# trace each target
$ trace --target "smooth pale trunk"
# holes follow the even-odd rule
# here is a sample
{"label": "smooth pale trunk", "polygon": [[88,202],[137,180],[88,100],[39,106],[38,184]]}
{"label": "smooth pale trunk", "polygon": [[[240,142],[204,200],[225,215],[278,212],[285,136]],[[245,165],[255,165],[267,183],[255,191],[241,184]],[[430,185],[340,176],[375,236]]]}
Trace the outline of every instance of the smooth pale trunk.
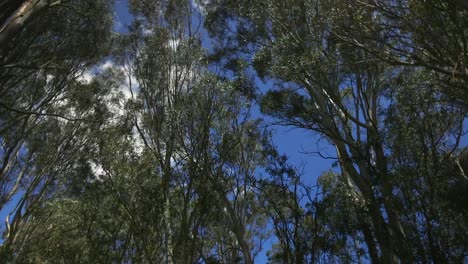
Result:
{"label": "smooth pale trunk", "polygon": [[[31,19],[42,11],[47,7],[52,5],[49,0],[26,0],[1,26],[0,31],[0,47],[5,46],[12,38],[18,34],[21,30]],[[52,3],[54,4],[60,3],[58,2]]]}
{"label": "smooth pale trunk", "polygon": [[171,264],[173,263],[173,258],[172,260],[173,254],[172,231],[172,229],[170,221],[170,202],[169,197],[167,194],[165,201],[164,214],[166,229],[166,236],[165,240],[166,244],[166,263]]}

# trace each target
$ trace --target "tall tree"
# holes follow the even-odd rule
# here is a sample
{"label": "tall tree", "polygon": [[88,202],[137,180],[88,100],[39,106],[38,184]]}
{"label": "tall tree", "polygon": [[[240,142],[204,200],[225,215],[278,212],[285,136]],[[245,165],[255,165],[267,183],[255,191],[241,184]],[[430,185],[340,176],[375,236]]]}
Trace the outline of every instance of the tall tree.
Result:
{"label": "tall tree", "polygon": [[[204,62],[190,1],[170,1],[150,2],[136,1],[129,4],[136,17],[129,34],[118,38],[112,60],[115,66],[95,76],[93,81],[80,87],[84,94],[75,89],[68,90],[86,107],[101,109],[101,117],[94,126],[87,126],[74,137],[79,141],[86,142],[83,150],[86,154],[77,159],[67,159],[67,169],[57,168],[57,175],[63,173],[68,175],[48,197],[40,201],[18,226],[18,239],[9,244],[7,252],[13,260],[28,263],[53,259],[59,261],[67,257],[79,263],[94,262],[102,263],[117,262],[159,263],[238,262],[253,263],[268,233],[262,232],[267,220],[261,212],[254,186],[258,168],[264,161],[263,145],[266,141],[260,122],[250,119],[249,102],[234,89],[234,83],[222,80],[207,71]],[[111,94],[120,88],[129,96],[120,100]],[[46,251],[42,250],[41,241],[46,241],[53,246]],[[103,91],[103,98],[88,98],[99,91]],[[70,111],[85,112],[87,108],[78,109],[62,107]],[[144,8],[144,4],[151,4],[156,10]],[[84,88],[91,89],[93,93],[85,93]]]}
{"label": "tall tree", "polygon": [[[466,196],[468,157],[463,144],[466,105],[464,5],[461,1],[336,1],[332,0],[254,1],[200,1],[178,0],[129,0],[128,6],[132,21],[125,34],[111,33],[111,1],[2,1],[0,38],[5,40],[0,49],[0,212],[8,215],[0,248],[0,259],[12,263],[70,262],[77,263],[254,263],[260,253],[267,253],[270,263],[330,263],[463,262],[467,255]],[[276,150],[270,133],[258,116],[258,105],[262,113],[273,117],[276,124],[312,131],[334,147],[335,163],[313,186],[302,183],[311,172],[301,172]],[[270,248],[264,242],[272,236]]]}
{"label": "tall tree", "polygon": [[360,49],[373,54],[375,58],[392,65],[402,65],[412,67],[421,67],[435,73],[436,79],[440,84],[440,89],[449,96],[452,100],[462,104],[466,107],[468,96],[465,89],[467,82],[468,71],[466,66],[468,61],[467,36],[468,21],[467,17],[468,9],[466,2],[454,0],[446,1],[430,1],[323,1],[322,6],[328,6],[328,16],[333,17],[337,23],[329,29],[329,33],[356,49]]}
{"label": "tall tree", "polygon": [[[406,97],[417,87],[423,93],[433,95],[423,100],[430,111],[445,113],[447,122],[442,130],[431,130],[434,138],[447,140],[435,140],[433,150],[438,153],[433,163],[441,162],[448,156],[442,153],[451,153],[459,148],[459,138],[463,134],[462,123],[465,114],[464,109],[450,103],[440,85],[433,81],[438,76],[426,67],[412,69],[395,67],[365,49],[359,49],[336,36],[335,32],[344,24],[357,27],[373,18],[365,13],[352,13],[347,21],[334,11],[341,6],[325,1],[299,1],[286,2],[276,1],[258,1],[252,4],[244,1],[223,1],[208,8],[207,24],[214,36],[218,36],[219,57],[228,67],[232,60],[242,57],[248,60],[259,75],[274,84],[262,98],[262,111],[277,118],[279,124],[297,127],[318,132],[335,146],[341,177],[358,192],[354,196],[365,206],[364,212],[369,218],[369,222],[362,218],[359,229],[365,239],[368,253],[373,262],[393,263],[398,260],[416,261],[418,257],[412,244],[414,237],[426,237],[403,224],[406,213],[402,208],[409,198],[394,196],[401,188],[409,192],[416,192],[415,186],[397,186],[395,179],[399,177],[390,161],[398,152],[401,142],[395,141],[390,143],[387,138],[396,132],[387,133],[386,129],[395,122],[387,110],[394,109],[392,104],[403,100],[396,96],[400,86]],[[386,43],[374,42],[366,43],[367,36],[365,32],[352,36],[361,42],[377,50]],[[413,108],[413,114],[420,118],[430,118],[419,112],[419,108]],[[425,255],[437,262],[437,257],[425,250]],[[432,238],[441,241],[445,235],[439,235]],[[414,161],[407,160],[409,166]],[[438,122],[435,116],[431,121]]]}
{"label": "tall tree", "polygon": [[[81,123],[87,118],[102,118],[91,113],[94,106],[89,105],[78,108],[72,103],[79,99],[73,97],[73,90],[83,88],[76,79],[92,64],[98,61],[105,52],[110,35],[110,28],[112,21],[110,13],[111,3],[107,1],[80,1],[73,4],[69,3],[45,10],[30,20],[34,22],[23,26],[13,39],[7,43],[2,43],[0,50],[0,121],[0,140],[1,144],[0,157],[0,210],[16,196],[12,212],[2,211],[8,216],[6,226],[6,243],[15,240],[16,228],[31,207],[47,193],[52,184],[56,179],[53,164],[60,164],[62,156],[70,155],[70,151],[76,151],[77,145],[70,146],[73,136],[85,126]],[[50,134],[55,128],[57,135]],[[91,93],[90,97],[99,95]],[[89,120],[88,124],[96,121]],[[45,148],[47,142],[51,144]]]}

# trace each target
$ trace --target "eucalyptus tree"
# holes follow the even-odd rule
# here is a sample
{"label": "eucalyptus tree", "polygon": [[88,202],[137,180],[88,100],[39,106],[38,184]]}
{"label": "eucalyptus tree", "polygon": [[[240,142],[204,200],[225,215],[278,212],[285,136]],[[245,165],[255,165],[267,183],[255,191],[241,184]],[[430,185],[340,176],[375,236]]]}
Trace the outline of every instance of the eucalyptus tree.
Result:
{"label": "eucalyptus tree", "polygon": [[[260,122],[250,119],[249,102],[233,88],[234,83],[222,80],[208,72],[203,62],[204,56],[200,43],[197,18],[190,1],[130,1],[130,9],[136,21],[129,27],[129,34],[116,37],[114,52],[108,64],[114,64],[106,72],[96,75],[89,84],[80,84],[94,91],[105,91],[101,108],[97,101],[72,89],[85,105],[91,108],[90,115],[101,113],[101,119],[83,116],[79,118],[96,120],[75,136],[76,140],[86,142],[78,152],[84,154],[78,159],[70,159],[67,169],[57,168],[57,175],[67,174],[54,193],[36,205],[25,220],[18,224],[17,241],[10,242],[6,251],[13,260],[28,263],[53,260],[58,262],[68,260],[80,263],[164,263],[237,262],[253,263],[268,233],[263,230],[267,220],[261,213],[254,186],[258,169],[264,160],[263,147],[265,137]],[[86,113],[86,109],[76,110],[65,105],[55,108],[64,110],[60,114]],[[127,97],[119,99],[111,93],[122,88]],[[44,242],[52,246],[44,250]]]}
{"label": "eucalyptus tree", "polygon": [[[175,263],[232,262],[253,262],[268,234],[265,230],[267,221],[258,201],[255,183],[258,168],[264,164],[266,137],[259,122],[249,119],[249,111],[245,111],[241,103],[246,101],[232,87],[232,83],[222,81],[207,72],[204,77],[194,80],[189,90],[179,96],[181,106],[170,108],[179,114],[178,128],[173,135],[176,146],[168,172],[164,172],[155,153],[147,141],[149,137],[158,138],[158,134],[150,134],[146,123],[139,123],[146,111],[141,100],[145,97],[142,93],[125,102],[126,110],[109,112],[114,118],[89,132],[76,135],[76,140],[89,137],[84,147],[85,155],[75,161],[67,172],[70,180],[61,185],[61,190],[31,211],[30,216],[20,227],[19,240],[24,242],[12,244],[11,250],[18,261],[28,263],[39,262],[53,259],[59,262],[66,259],[78,263],[144,263],[165,262],[168,258]],[[117,68],[106,82],[94,80],[95,85],[112,84],[122,76],[123,70]],[[165,188],[169,197],[170,213],[167,215]],[[169,187],[164,182],[165,176],[170,179]],[[45,241],[49,246],[45,251],[42,245]],[[171,236],[171,244],[166,240],[169,232]],[[159,120],[146,120],[154,125]],[[117,99],[108,99],[107,105]]]}
{"label": "eucalyptus tree", "polygon": [[[18,196],[12,201],[16,204],[6,218],[6,227],[1,248],[2,259],[13,262],[24,262],[24,258],[34,262],[31,257],[26,251],[35,240],[37,235],[43,240],[49,237],[43,234],[49,232],[53,235],[53,228],[58,226],[58,221],[53,221],[54,217],[61,217],[67,210],[66,206],[72,204],[76,207],[76,203],[71,203],[87,182],[95,180],[89,172],[92,168],[89,162],[93,158],[93,154],[99,142],[96,134],[113,115],[109,110],[111,89],[117,89],[109,82],[105,86],[95,80],[92,84],[85,84],[80,82],[73,84],[70,90],[62,95],[66,98],[56,110],[63,114],[69,115],[77,112],[84,121],[79,122],[53,118],[42,118],[39,123],[32,128],[30,134],[25,140],[24,155],[18,157],[19,176],[12,191],[18,191]],[[45,250],[45,244],[38,240],[33,246],[41,250]],[[58,216],[51,216],[53,207],[58,205]],[[62,226],[57,227],[63,230],[72,226],[66,223]],[[71,197],[64,197],[64,191],[71,193]],[[46,252],[52,251],[53,247],[48,247]]]}
{"label": "eucalyptus tree", "polygon": [[1,10],[0,15],[0,46],[4,46],[20,32],[23,28],[29,22],[42,11],[48,7],[55,5],[60,3],[60,1],[53,2],[44,0],[30,1],[15,1],[10,0],[8,1],[3,1],[0,5]]}
{"label": "eucalyptus tree", "polygon": [[345,43],[357,49],[361,49],[374,55],[375,59],[394,65],[400,65],[424,68],[434,73],[442,91],[449,96],[451,100],[460,103],[466,107],[468,96],[465,89],[468,79],[467,71],[468,54],[467,43],[468,7],[465,1],[452,0],[448,1],[413,1],[324,1],[322,6],[326,5],[329,9],[329,16],[334,17],[338,23],[329,29],[330,33]]}
{"label": "eucalyptus tree", "polygon": [[[256,134],[259,129],[255,123],[249,120],[248,111],[242,109],[249,103],[232,90],[232,84],[221,82],[207,72],[201,45],[201,16],[190,1],[131,1],[130,6],[137,20],[132,29],[134,33],[129,37],[130,51],[124,61],[129,61],[133,65],[128,69],[134,74],[139,86],[139,93],[136,98],[139,104],[134,113],[134,125],[147,150],[154,154],[162,178],[164,198],[165,246],[165,262],[180,261],[175,258],[184,256],[184,241],[189,241],[189,233],[187,229],[193,220],[189,207],[193,199],[185,198],[180,208],[173,206],[174,199],[178,199],[176,195],[204,199],[208,192],[218,203],[210,204],[222,212],[217,218],[210,217],[211,221],[218,220],[219,224],[212,222],[208,225],[202,226],[214,241],[212,246],[217,248],[216,258],[226,259],[244,258],[246,263],[252,263],[256,251],[262,243],[254,245],[249,240],[263,236],[261,232],[254,235],[254,229],[258,228],[253,220],[257,215],[252,213],[255,195],[251,187],[254,181],[254,173],[261,161],[259,156],[261,136]],[[182,218],[183,222],[173,221],[172,214],[179,214]],[[213,255],[212,248],[206,254]],[[230,235],[226,236],[226,229]]]}
{"label": "eucalyptus tree", "polygon": [[[428,188],[430,182],[439,173],[435,170],[427,170],[424,177],[415,176],[420,185],[400,184],[411,177],[392,162],[401,158],[399,149],[405,143],[390,139],[396,134],[404,132],[405,128],[428,131],[428,134],[412,134],[414,142],[421,142],[422,147],[432,146],[433,159],[429,161],[425,155],[405,157],[402,162],[422,175],[422,168],[415,165],[424,162],[434,168],[460,151],[460,138],[464,133],[463,128],[464,108],[452,103],[443,91],[441,83],[436,81],[439,74],[428,67],[403,68],[394,66],[366,49],[359,49],[336,35],[343,26],[359,28],[365,22],[373,19],[364,11],[356,13],[362,20],[352,19],[354,9],[341,13],[341,5],[326,1],[232,1],[226,0],[207,7],[206,25],[217,39],[217,53],[212,56],[229,67],[240,58],[248,61],[259,77],[265,80],[268,91],[261,100],[262,111],[276,118],[278,124],[296,127],[317,132],[335,147],[340,173],[334,175],[349,188],[341,188],[341,199],[348,199],[366,218],[356,217],[357,237],[354,230],[332,230],[345,233],[344,241],[360,237],[365,243],[366,256],[376,263],[393,263],[397,261],[446,261],[452,257],[442,253],[447,249],[433,247],[419,251],[414,245],[418,239],[425,242],[438,244],[447,240],[456,260],[466,252],[458,238],[450,237],[451,223],[445,223],[442,209],[432,207],[433,213],[426,220],[448,229],[438,233],[432,231],[430,240],[424,231],[406,225],[407,209],[417,216],[432,206],[426,204],[418,208],[409,206],[410,198],[395,194],[404,192],[410,195],[418,192],[435,193],[442,187]],[[352,35],[358,43],[365,43],[375,51],[386,43],[367,41],[366,31]],[[401,127],[399,122],[407,118],[403,115],[396,118],[393,114],[399,109],[409,109],[405,114],[415,118],[411,126]],[[425,95],[414,107],[407,99],[415,99],[415,90]],[[351,17],[347,20],[341,18],[345,13]],[[355,253],[353,258],[359,261],[360,256]],[[458,217],[457,227],[463,226]],[[447,184],[452,181],[445,178],[443,183]],[[422,126],[430,121],[433,126]],[[375,35],[384,32],[377,29]],[[443,126],[434,125],[443,121]],[[435,139],[429,143],[427,137]]]}
{"label": "eucalyptus tree", "polygon": [[[139,86],[138,105],[133,114],[135,128],[146,148],[154,157],[161,176],[161,191],[164,196],[162,222],[164,226],[163,235],[160,239],[164,246],[162,262],[173,263],[174,257],[176,231],[178,227],[171,216],[178,210],[170,204],[174,196],[174,184],[180,183],[182,194],[190,197],[193,190],[190,183],[192,179],[179,175],[177,171],[183,164],[184,157],[181,148],[184,144],[185,137],[183,131],[186,124],[182,123],[185,106],[185,98],[193,87],[194,79],[200,75],[199,62],[201,56],[196,37],[191,31],[194,26],[189,22],[192,17],[190,4],[186,1],[131,1],[129,6],[136,19],[128,40],[129,44],[128,52],[124,54],[124,61],[129,63],[128,68],[129,75],[134,74]],[[182,202],[190,202],[189,199]]]}
{"label": "eucalyptus tree", "polygon": [[306,263],[310,262],[316,257],[313,255],[319,251],[315,249],[315,242],[317,242],[318,230],[315,219],[313,212],[315,206],[311,204],[316,202],[313,196],[312,189],[308,186],[303,185],[301,181],[301,175],[298,174],[297,170],[289,165],[286,156],[282,156],[273,148],[269,148],[269,161],[267,167],[267,171],[270,177],[261,180],[259,183],[260,192],[259,193],[261,203],[263,209],[270,219],[273,229],[274,237],[279,241],[266,251],[271,263]]}
{"label": "eucalyptus tree", "polygon": [[[271,263],[361,262],[368,258],[374,263],[415,262],[462,262],[466,255],[467,212],[463,208],[463,186],[467,186],[467,155],[461,145],[466,107],[458,103],[463,102],[466,58],[464,20],[465,6],[456,1],[436,2],[397,1],[401,6],[373,1],[296,0],[292,1],[243,1],[221,0],[202,7],[189,0],[130,0],[129,8],[134,19],[128,33],[114,37],[113,47],[109,47],[111,2],[105,1],[48,1],[2,2],[0,38],[6,39],[0,48],[0,159],[0,210],[17,196],[16,206],[7,219],[1,257],[7,261],[21,263],[61,262],[91,263],[253,263],[268,237],[273,233],[278,241],[269,252]],[[261,121],[252,118],[253,106],[251,99],[259,99],[262,112],[272,116],[281,124],[316,132],[335,147],[337,169],[326,172],[319,179],[316,190],[301,183],[301,177],[275,149]],[[20,18],[26,22],[17,27],[14,12],[34,3],[49,6]],[[203,20],[212,34],[215,45],[209,57],[201,45],[206,33],[202,28]],[[215,59],[232,72],[217,72],[206,62]],[[434,23],[423,24],[435,9],[441,12]],[[106,65],[87,71],[108,53]],[[429,32],[428,36],[408,22],[412,19]],[[441,31],[446,38],[433,37]]]}
{"label": "eucalyptus tree", "polygon": [[464,110],[444,101],[438,92],[437,82],[432,78],[439,78],[422,70],[411,73],[410,69],[403,78],[393,85],[392,95],[392,102],[387,110],[385,135],[386,145],[392,146],[392,153],[388,157],[391,179],[401,215],[403,228],[407,231],[408,240],[411,244],[412,253],[417,261],[452,262],[462,262],[463,256],[466,252],[466,239],[463,234],[467,232],[466,221],[466,212],[457,207],[457,203],[466,201],[466,197],[462,195],[455,199],[449,197],[451,192],[457,193],[455,186],[466,186],[466,163],[463,162],[467,148],[460,143],[465,133],[463,123],[466,114]]}
{"label": "eucalyptus tree", "polygon": [[[27,217],[30,208],[47,195],[57,178],[58,166],[66,170],[68,160],[62,160],[75,154],[79,145],[73,145],[73,136],[90,124],[81,124],[87,118],[100,118],[91,104],[79,109],[72,103],[79,99],[73,96],[79,94],[76,90],[84,89],[76,80],[89,66],[97,62],[105,51],[109,39],[112,20],[110,13],[111,3],[107,1],[79,1],[72,3],[64,3],[59,6],[45,10],[30,18],[30,23],[23,24],[11,39],[0,46],[0,140],[1,144],[0,157],[0,210],[7,215],[4,241],[4,249],[14,240],[20,222]],[[12,201],[14,210],[8,213],[3,205]],[[2,13],[3,24],[13,22],[4,17],[7,13]],[[9,5],[13,1],[7,1],[1,5]],[[87,95],[101,97],[101,93]],[[2,34],[6,28],[2,26]],[[1,10],[6,12],[8,8]]]}

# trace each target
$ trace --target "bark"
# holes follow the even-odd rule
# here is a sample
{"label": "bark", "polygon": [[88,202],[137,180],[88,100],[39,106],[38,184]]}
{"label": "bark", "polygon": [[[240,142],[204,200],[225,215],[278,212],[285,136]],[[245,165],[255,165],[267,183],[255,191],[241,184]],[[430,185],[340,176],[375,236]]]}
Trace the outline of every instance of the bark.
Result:
{"label": "bark", "polygon": [[344,143],[340,140],[336,140],[334,141],[342,170],[345,176],[350,178],[359,190],[363,198],[367,205],[369,213],[375,232],[376,239],[381,250],[380,263],[395,263],[396,250],[394,242],[398,241],[392,236],[394,235],[389,225],[385,221],[380,210],[380,205],[373,193],[371,185],[369,181],[370,177],[369,173],[363,164],[357,163],[357,164],[361,171],[359,173],[353,165],[354,163],[352,159],[348,154]]}
{"label": "bark", "polygon": [[0,29],[0,47],[5,47],[23,28],[33,18],[38,14],[44,10],[50,5],[48,0],[26,0],[21,5],[11,16],[4,21]]}
{"label": "bark", "polygon": [[15,163],[20,150],[24,142],[24,139],[20,139],[16,141],[14,145],[9,148],[4,155],[4,160],[1,168],[0,169],[0,180],[3,180],[9,172],[12,167],[13,167]]}
{"label": "bark", "polygon": [[6,0],[2,2],[0,2],[0,25],[3,25],[19,7],[23,4],[21,1],[15,0]]}
{"label": "bark", "polygon": [[245,234],[245,229],[243,225],[240,220],[237,216],[228,199],[224,195],[224,194],[220,192],[220,197],[223,203],[226,210],[227,210],[226,215],[229,220],[229,225],[230,229],[233,233],[243,252],[245,264],[254,264],[252,257],[250,253],[250,248],[247,241],[246,241],[244,236]]}
{"label": "bark", "polygon": [[169,197],[167,196],[166,195],[165,202],[164,211],[165,227],[166,231],[165,233],[166,239],[165,237],[166,248],[165,252],[166,256],[166,263],[171,264],[173,263],[173,251],[172,232],[172,228],[170,220],[170,206],[171,206]]}
{"label": "bark", "polygon": [[376,244],[374,240],[374,237],[371,230],[370,224],[363,220],[361,228],[363,231],[365,241],[367,245],[370,257],[372,263],[379,263],[379,260],[377,248]]}

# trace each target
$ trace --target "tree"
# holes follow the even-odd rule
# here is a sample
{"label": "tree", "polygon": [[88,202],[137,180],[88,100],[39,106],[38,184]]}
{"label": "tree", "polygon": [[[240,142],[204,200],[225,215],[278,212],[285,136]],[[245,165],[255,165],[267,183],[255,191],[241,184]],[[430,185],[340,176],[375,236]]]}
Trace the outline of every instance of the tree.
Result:
{"label": "tree", "polygon": [[[49,193],[52,184],[57,180],[54,166],[62,162],[61,158],[71,154],[67,151],[76,151],[77,145],[70,146],[73,136],[85,126],[92,124],[97,120],[90,121],[85,125],[81,122],[88,118],[101,118],[98,113],[93,113],[93,105],[89,104],[78,108],[72,90],[83,88],[76,80],[90,65],[98,61],[106,49],[110,34],[111,18],[109,14],[110,1],[80,1],[45,10],[30,20],[34,22],[23,26],[16,36],[3,45],[0,50],[0,84],[0,121],[1,162],[0,167],[0,210],[4,209],[4,205],[14,199],[17,206],[13,212],[7,212],[6,235],[5,245],[15,240],[15,234],[20,222],[29,214],[29,208]],[[100,97],[100,94],[90,94],[89,97]],[[11,1],[4,3],[10,7]],[[55,129],[56,136],[50,132]],[[66,162],[61,163],[66,167]]]}
{"label": "tree", "polygon": [[[69,164],[66,169],[57,166],[57,175],[63,178],[47,197],[40,200],[18,226],[17,241],[12,241],[5,252],[12,260],[27,263],[53,259],[59,261],[67,257],[77,262],[195,263],[205,261],[252,263],[266,236],[262,231],[267,221],[258,209],[258,199],[254,190],[256,171],[265,159],[262,152],[264,135],[259,121],[249,119],[250,111],[244,108],[249,102],[235,90],[232,82],[222,80],[207,71],[203,61],[203,54],[195,31],[191,34],[190,9],[190,2],[161,1],[162,8],[148,14],[138,11],[144,2],[131,2],[136,19],[128,35],[117,37],[112,60],[113,66],[95,76],[91,82],[78,89],[69,89],[79,103],[76,107],[62,106],[64,110],[75,110],[81,114],[102,100],[99,122],[93,126],[87,126],[75,136],[77,141],[86,142],[83,156],[78,159],[65,157],[64,164]],[[114,93],[123,88],[129,97],[119,100]],[[88,98],[102,90],[104,98]],[[53,246],[43,251],[44,241]],[[54,220],[54,225],[47,225],[47,219]],[[93,93],[86,93],[83,88],[92,89]]]}
{"label": "tree", "polygon": [[466,2],[454,0],[448,1],[398,1],[394,2],[382,1],[324,1],[323,6],[328,6],[327,15],[334,18],[337,24],[329,29],[329,33],[354,48],[363,50],[374,55],[375,58],[391,65],[399,65],[411,67],[424,68],[434,73],[442,91],[452,100],[462,104],[466,107],[467,95],[465,87],[468,80],[466,67],[468,58],[467,41],[467,19],[468,9]]}
{"label": "tree", "polygon": [[[432,130],[435,138],[449,137],[448,141],[435,141],[434,151],[438,153],[436,160],[443,160],[446,145],[452,150],[459,149],[459,136],[463,134],[462,121],[465,115],[464,110],[454,105],[446,98],[440,85],[435,81],[438,75],[423,67],[410,70],[390,64],[366,49],[357,49],[334,34],[344,22],[349,26],[358,26],[371,19],[367,13],[357,13],[358,21],[351,15],[347,21],[335,13],[335,4],[324,1],[296,1],[285,3],[279,1],[257,2],[252,5],[246,2],[223,1],[209,9],[207,24],[214,36],[218,36],[219,58],[225,63],[242,56],[248,60],[258,75],[274,84],[263,97],[261,104],[263,112],[277,118],[279,124],[301,128],[317,132],[328,140],[336,149],[337,159],[341,172],[340,177],[357,191],[356,197],[365,207],[364,211],[370,220],[361,219],[358,229],[366,243],[367,251],[373,262],[394,263],[397,259],[409,261],[418,259],[412,245],[414,237],[424,237],[424,234],[414,234],[413,229],[403,225],[405,213],[401,208],[409,199],[393,195],[402,188],[410,192],[415,191],[414,186],[397,186],[395,180],[398,176],[389,160],[398,153],[401,142],[389,142],[387,138],[396,132],[387,133],[386,129],[395,121],[387,111],[394,108],[388,106],[388,102],[400,102],[401,98],[395,97],[399,86],[405,97],[417,87],[431,96],[424,99],[426,107],[435,112],[442,112],[449,116],[443,130]],[[366,32],[352,36],[361,44],[367,40]],[[372,49],[378,50],[380,43],[370,42]],[[413,115],[418,116],[418,108],[413,108]],[[438,260],[426,250],[425,255]],[[444,239],[442,234],[436,239]],[[414,161],[406,160],[409,165]],[[351,9],[343,14],[355,11]]]}
{"label": "tree", "polygon": [[[462,262],[466,257],[466,196],[468,156],[462,144],[465,134],[465,19],[466,7],[461,1],[336,1],[332,0],[252,1],[219,0],[214,2],[179,0],[132,0],[127,2],[133,20],[126,33],[111,32],[111,1],[82,1],[71,2],[29,1],[0,3],[0,37],[5,40],[0,49],[0,212],[8,214],[0,251],[0,259],[12,263],[70,262],[81,263],[254,263],[260,253],[267,251],[269,263],[331,263]],[[303,184],[310,171],[300,171],[276,150],[272,135],[259,114],[265,115],[276,124],[313,132],[335,149],[335,164],[318,178],[315,185]],[[11,15],[26,9],[24,17]],[[265,243],[270,237],[273,244],[267,249]]]}
{"label": "tree", "polygon": [[3,10],[0,14],[0,23],[1,27],[0,32],[0,45],[5,46],[22,28],[29,22],[42,11],[46,8],[55,4],[61,3],[60,1],[53,3],[49,3],[50,1],[43,0],[33,1],[23,1],[22,3],[19,1],[13,1],[4,1],[0,6]]}

